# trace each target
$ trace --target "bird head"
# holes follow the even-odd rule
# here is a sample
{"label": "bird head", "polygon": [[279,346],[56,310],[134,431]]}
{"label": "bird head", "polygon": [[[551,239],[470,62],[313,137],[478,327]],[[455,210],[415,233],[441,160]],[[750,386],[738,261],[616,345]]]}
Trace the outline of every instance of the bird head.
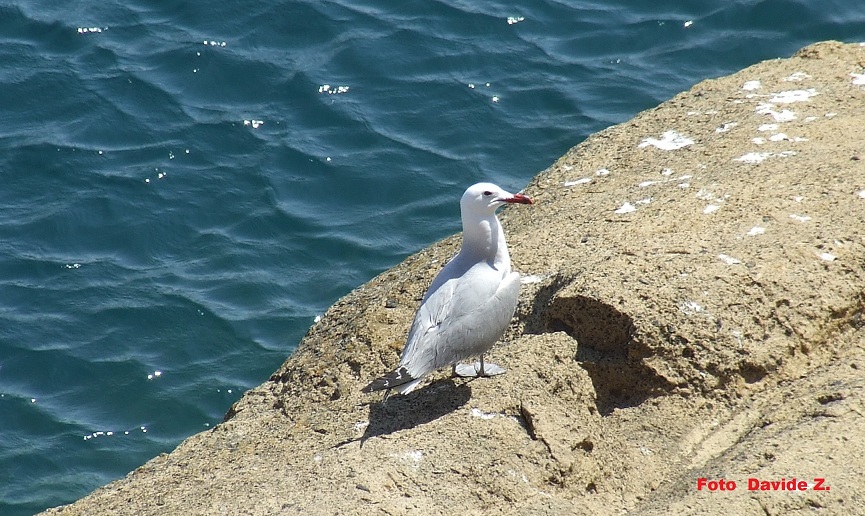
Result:
{"label": "bird head", "polygon": [[499,207],[507,203],[528,204],[534,204],[531,198],[522,194],[512,194],[491,183],[478,183],[469,187],[462,196],[460,204],[463,212],[483,214],[489,214],[494,212]]}

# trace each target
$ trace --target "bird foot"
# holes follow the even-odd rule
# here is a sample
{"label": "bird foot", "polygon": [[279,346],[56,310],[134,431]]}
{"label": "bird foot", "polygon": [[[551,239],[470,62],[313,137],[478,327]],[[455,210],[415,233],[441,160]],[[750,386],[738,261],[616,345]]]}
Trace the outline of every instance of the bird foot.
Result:
{"label": "bird foot", "polygon": [[[505,373],[506,369],[494,363],[484,362],[483,365],[478,361],[471,364],[456,364],[453,371],[454,375],[467,378],[496,376]],[[483,369],[483,374],[481,374],[481,369]]]}

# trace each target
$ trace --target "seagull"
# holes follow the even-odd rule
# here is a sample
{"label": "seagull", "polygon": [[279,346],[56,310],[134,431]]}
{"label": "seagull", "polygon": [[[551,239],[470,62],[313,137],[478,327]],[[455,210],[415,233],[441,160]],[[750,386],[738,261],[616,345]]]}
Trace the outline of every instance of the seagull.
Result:
{"label": "seagull", "polygon": [[[405,395],[417,388],[426,374],[444,367],[453,366],[453,375],[464,377],[486,377],[504,373],[505,369],[495,364],[484,362],[484,355],[504,333],[516,309],[520,286],[519,273],[512,271],[510,258],[503,230],[496,216],[496,210],[505,204],[533,204],[532,198],[522,194],[512,194],[491,183],[479,183],[467,188],[460,201],[463,235],[461,250],[436,276],[425,295],[414,319],[397,368],[372,382],[361,390],[366,393],[388,389]],[[480,356],[480,361],[470,364],[457,363],[475,356]]]}

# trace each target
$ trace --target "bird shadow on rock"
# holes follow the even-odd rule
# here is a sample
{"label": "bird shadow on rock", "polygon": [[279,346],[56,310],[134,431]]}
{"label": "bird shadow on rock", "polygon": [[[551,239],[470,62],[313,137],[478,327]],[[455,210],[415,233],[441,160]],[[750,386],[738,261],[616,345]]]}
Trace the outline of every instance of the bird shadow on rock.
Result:
{"label": "bird shadow on rock", "polygon": [[596,395],[596,407],[601,415],[610,415],[615,409],[638,406],[648,399],[668,393],[674,387],[644,363],[646,348],[635,340],[635,324],[630,316],[607,303],[582,295],[562,295],[562,289],[568,282],[562,278],[558,278],[539,291],[534,301],[533,312],[533,323],[526,326],[525,332],[531,334],[564,332],[577,342],[577,350],[573,361],[587,372],[592,382]]}
{"label": "bird shadow on rock", "polygon": [[451,379],[445,379],[405,395],[392,395],[383,401],[370,403],[369,424],[360,440],[361,446],[368,439],[415,427],[435,420],[464,406],[471,397],[471,389],[467,382],[458,385]]}

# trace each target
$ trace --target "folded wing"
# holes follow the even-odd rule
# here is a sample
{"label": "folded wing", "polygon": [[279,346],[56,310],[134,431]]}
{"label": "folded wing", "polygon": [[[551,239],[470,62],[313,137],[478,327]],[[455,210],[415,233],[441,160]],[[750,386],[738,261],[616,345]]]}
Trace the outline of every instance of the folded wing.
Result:
{"label": "folded wing", "polygon": [[511,272],[502,277],[502,272],[495,269],[485,262],[475,264],[462,274],[433,286],[415,317],[400,364],[412,378],[418,378],[437,369],[486,352],[503,334],[515,312],[519,291],[519,273]]}

